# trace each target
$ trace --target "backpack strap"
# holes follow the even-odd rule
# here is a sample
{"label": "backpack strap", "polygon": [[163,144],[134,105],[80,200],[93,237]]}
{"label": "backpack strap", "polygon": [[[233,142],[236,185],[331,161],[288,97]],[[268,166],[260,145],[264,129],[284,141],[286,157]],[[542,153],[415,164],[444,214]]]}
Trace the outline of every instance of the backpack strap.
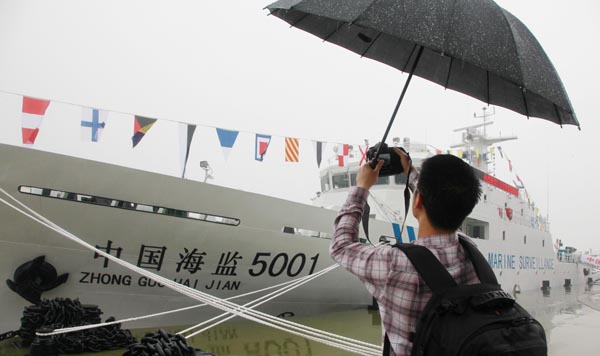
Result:
{"label": "backpack strap", "polygon": [[458,233],[459,241],[473,265],[476,273],[481,283],[488,284],[498,285],[497,279],[492,269],[489,264],[481,253],[468,236]]}
{"label": "backpack strap", "polygon": [[384,338],[384,343],[382,356],[388,356],[390,355],[391,345],[386,331]]}
{"label": "backpack strap", "polygon": [[457,285],[453,278],[447,270],[431,251],[424,246],[413,244],[396,244],[392,246],[398,248],[404,252],[420,276],[434,293],[435,294],[440,294],[447,289]]}

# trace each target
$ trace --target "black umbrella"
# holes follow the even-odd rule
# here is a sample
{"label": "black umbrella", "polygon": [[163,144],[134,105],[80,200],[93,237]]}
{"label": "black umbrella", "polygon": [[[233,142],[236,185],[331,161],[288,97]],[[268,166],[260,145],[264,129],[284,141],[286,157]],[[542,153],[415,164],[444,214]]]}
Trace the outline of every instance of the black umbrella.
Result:
{"label": "black umbrella", "polygon": [[389,130],[413,73],[443,86],[466,94],[490,104],[501,106],[530,117],[539,117],[561,125],[566,124],[580,126],[559,76],[540,44],[522,22],[491,0],[280,0],[266,7],[271,14],[298,28],[364,56],[410,73],[387,130]]}

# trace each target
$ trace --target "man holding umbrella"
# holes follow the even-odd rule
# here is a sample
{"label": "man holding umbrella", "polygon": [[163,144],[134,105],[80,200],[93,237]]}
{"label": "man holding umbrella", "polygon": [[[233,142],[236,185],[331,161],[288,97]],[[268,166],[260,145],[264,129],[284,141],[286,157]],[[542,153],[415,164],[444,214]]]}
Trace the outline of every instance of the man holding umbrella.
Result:
{"label": "man holding umbrella", "polygon": [[[381,160],[374,169],[368,164],[363,165],[358,172],[356,187],[352,188],[345,203],[335,221],[335,233],[329,250],[333,259],[360,279],[379,304],[383,327],[384,336],[391,345],[390,355],[410,355],[412,348],[411,335],[415,334],[417,321],[432,295],[432,291],[419,277],[418,273],[402,250],[387,245],[376,247],[360,243],[358,239],[359,227],[370,188],[377,180],[383,161]],[[419,224],[417,244],[427,247],[440,261],[458,284],[472,284],[480,283],[473,266],[459,242],[457,231],[464,220],[478,202],[481,194],[481,186],[471,167],[460,159],[451,155],[438,155],[430,158],[424,162],[420,173],[412,166],[406,154],[395,147],[395,151],[400,157],[406,174],[410,173],[409,187],[414,193],[412,211]]]}
{"label": "man holding umbrella", "polygon": [[[266,7],[272,15],[323,40],[343,47],[361,56],[381,62],[409,74],[381,142],[385,142],[413,75],[417,76],[480,100],[488,104],[506,108],[529,117],[538,117],[560,125],[580,126],[564,87],[554,67],[538,41],[521,21],[491,0],[456,1],[452,0],[279,0]],[[361,167],[357,179],[357,187],[353,188],[336,221],[336,232],[330,251],[335,260],[359,277],[379,302],[385,331],[396,354],[409,355],[411,348],[411,333],[415,331],[416,321],[432,292],[418,281],[418,275],[401,250],[387,246],[378,248],[361,245],[357,240],[358,228],[370,187],[375,183],[382,165],[380,161],[373,169],[368,165]],[[458,240],[456,230],[478,201],[481,190],[479,181],[474,177],[472,169],[458,158],[439,154],[424,162],[420,177],[416,171],[410,171],[409,183],[415,193],[412,210],[419,223],[419,238],[415,244],[425,245],[452,275],[444,281],[449,284],[473,284],[479,281]],[[492,271],[479,276],[482,283],[498,284]],[[480,256],[472,260],[480,272],[486,261]],[[408,159],[402,152],[396,151],[407,168]],[[539,339],[545,351],[545,337],[541,329]],[[415,246],[413,250],[428,251]]]}

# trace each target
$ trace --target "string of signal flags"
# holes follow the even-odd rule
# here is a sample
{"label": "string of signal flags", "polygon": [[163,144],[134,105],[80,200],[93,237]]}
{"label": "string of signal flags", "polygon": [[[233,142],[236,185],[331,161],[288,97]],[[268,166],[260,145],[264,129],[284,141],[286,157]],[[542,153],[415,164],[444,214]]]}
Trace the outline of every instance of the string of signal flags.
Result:
{"label": "string of signal flags", "polygon": [[[36,98],[8,92],[3,92],[12,95],[16,95],[22,98],[21,122],[22,144],[28,146],[35,145],[36,139],[40,133],[46,112],[51,105],[66,105],[77,106],[81,108],[81,116],[78,121],[81,131],[81,137],[84,142],[99,143],[112,113],[124,114],[131,117],[133,130],[131,138],[132,149],[136,147],[150,131],[155,123],[161,119],[90,107],[53,100]],[[292,137],[285,137],[285,144],[284,161],[291,163],[300,162],[300,148],[304,141],[311,141],[317,166],[320,167],[326,147],[331,147],[338,166],[342,167],[346,166],[352,157],[359,157],[360,166],[365,162],[368,146],[364,144],[333,143],[316,140],[309,140]],[[477,164],[482,159],[494,159],[496,151],[506,161],[511,172],[513,172],[512,162],[500,146],[490,148],[488,152],[458,150],[452,151],[448,149],[445,153],[452,154]],[[240,131],[214,127],[226,161],[237,140]],[[180,122],[173,120],[165,120],[180,123],[182,152],[184,157],[184,168],[188,158],[192,140],[197,126],[204,127],[211,127]],[[268,153],[273,135],[255,133],[254,157],[256,161],[262,162]],[[515,172],[516,177],[515,186],[520,189],[524,189],[523,183]],[[434,153],[439,154],[442,150],[434,148]]]}
{"label": "string of signal flags", "polygon": [[[26,146],[33,146],[42,129],[42,125],[47,111],[51,105],[68,105],[81,107],[81,116],[78,123],[81,128],[81,138],[84,142],[99,143],[107,126],[112,113],[116,113],[131,116],[133,129],[131,140],[132,148],[136,147],[150,131],[155,123],[161,119],[85,106],[58,101],[25,96],[13,93],[4,92],[22,97],[21,122],[21,128],[22,144]],[[325,150],[328,145],[333,148],[338,165],[342,167],[347,165],[351,157],[360,154],[360,165],[366,160],[367,145],[357,145],[342,143],[336,143],[313,140],[308,140],[292,137],[285,137],[285,144],[284,161],[292,163],[300,161],[300,148],[302,141],[311,141],[315,152],[316,163],[320,168]],[[226,161],[229,154],[234,147],[240,131],[214,127]],[[277,136],[255,133],[254,159],[261,162],[268,154],[272,138]],[[185,163],[189,155],[189,150],[197,126],[204,127],[211,127],[180,122],[173,120],[165,120],[180,123],[182,135],[182,145],[185,145]]]}

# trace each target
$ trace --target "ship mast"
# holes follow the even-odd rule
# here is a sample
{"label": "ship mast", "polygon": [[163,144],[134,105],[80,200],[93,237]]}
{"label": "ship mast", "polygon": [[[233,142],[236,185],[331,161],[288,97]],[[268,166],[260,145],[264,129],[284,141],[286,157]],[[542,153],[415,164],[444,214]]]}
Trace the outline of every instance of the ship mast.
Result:
{"label": "ship mast", "polygon": [[477,115],[477,113],[475,113],[473,114],[474,118],[483,118],[483,124],[484,136],[487,136],[486,126],[487,118],[488,116],[492,116],[495,115],[495,107],[492,107],[493,112],[489,114],[486,112],[487,108],[488,107],[484,107],[482,108],[483,114],[481,115]]}
{"label": "ship mast", "polygon": [[472,157],[475,152],[482,156],[488,151],[489,147],[501,142],[517,139],[517,136],[487,136],[487,126],[492,125],[494,121],[488,121],[488,117],[495,115],[495,109],[488,113],[488,107],[482,107],[482,114],[474,113],[473,117],[483,119],[483,122],[478,124],[467,126],[455,129],[454,132],[461,132],[462,130],[461,142],[450,146],[453,148],[461,149],[467,153],[470,163],[474,164],[480,169],[489,173],[487,159],[479,159],[474,163]]}

